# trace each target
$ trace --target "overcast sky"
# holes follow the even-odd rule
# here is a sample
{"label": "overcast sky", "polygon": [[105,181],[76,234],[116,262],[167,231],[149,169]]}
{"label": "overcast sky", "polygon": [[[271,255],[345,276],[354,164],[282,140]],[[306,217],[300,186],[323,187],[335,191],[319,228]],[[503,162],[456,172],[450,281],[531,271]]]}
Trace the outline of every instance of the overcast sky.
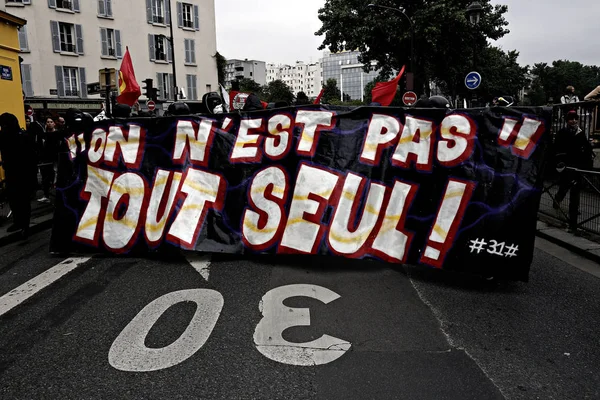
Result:
{"label": "overcast sky", "polygon": [[[324,5],[325,0],[215,0],[217,31],[217,48],[226,58],[253,59],[270,62],[291,64],[298,60],[308,62],[317,60],[323,55],[317,48],[323,40],[313,34],[322,26],[317,16],[318,9]],[[496,4],[505,4],[510,7],[506,16],[511,32],[497,43],[505,50],[517,49],[520,53],[519,62],[523,65],[538,62],[550,62],[557,59],[567,59],[600,66],[600,54],[598,42],[600,38],[600,0],[492,0]]]}

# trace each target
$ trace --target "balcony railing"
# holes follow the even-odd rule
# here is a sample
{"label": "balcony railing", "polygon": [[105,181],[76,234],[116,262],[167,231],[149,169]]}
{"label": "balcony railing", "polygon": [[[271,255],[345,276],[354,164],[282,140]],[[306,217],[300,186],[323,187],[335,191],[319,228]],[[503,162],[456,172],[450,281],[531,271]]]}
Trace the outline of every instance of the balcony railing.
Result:
{"label": "balcony railing", "polygon": [[61,42],[61,51],[66,52],[76,53],[76,46],[73,44]]}

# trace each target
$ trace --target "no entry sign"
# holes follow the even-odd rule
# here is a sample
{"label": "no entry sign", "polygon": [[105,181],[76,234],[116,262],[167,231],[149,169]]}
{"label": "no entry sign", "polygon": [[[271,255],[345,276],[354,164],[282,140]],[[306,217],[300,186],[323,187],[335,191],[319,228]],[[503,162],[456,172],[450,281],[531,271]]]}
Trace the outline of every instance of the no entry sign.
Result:
{"label": "no entry sign", "polygon": [[147,107],[149,111],[154,111],[156,106],[154,101],[151,100],[147,102]]}
{"label": "no entry sign", "polygon": [[415,104],[417,100],[417,96],[415,92],[410,91],[405,93],[404,94],[402,98],[404,104],[408,106],[411,106]]}

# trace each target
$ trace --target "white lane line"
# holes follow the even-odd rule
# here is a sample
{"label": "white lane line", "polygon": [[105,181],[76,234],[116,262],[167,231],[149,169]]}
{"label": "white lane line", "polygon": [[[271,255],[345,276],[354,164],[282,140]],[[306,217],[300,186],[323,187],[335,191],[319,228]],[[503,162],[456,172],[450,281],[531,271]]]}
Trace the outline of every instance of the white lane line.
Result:
{"label": "white lane line", "polygon": [[47,287],[92,258],[93,257],[73,257],[65,260],[4,295],[0,299],[0,317],[28,299],[43,289]]}
{"label": "white lane line", "polygon": [[211,259],[210,255],[192,254],[187,254],[186,257],[187,260],[190,264],[207,282],[209,281],[210,267]]}

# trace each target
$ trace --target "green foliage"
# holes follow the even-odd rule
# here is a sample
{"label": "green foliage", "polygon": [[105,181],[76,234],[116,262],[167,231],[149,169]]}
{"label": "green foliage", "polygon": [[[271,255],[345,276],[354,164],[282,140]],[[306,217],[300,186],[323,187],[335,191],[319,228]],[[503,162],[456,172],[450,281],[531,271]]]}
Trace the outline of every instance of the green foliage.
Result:
{"label": "green foliage", "polygon": [[292,104],[294,100],[294,95],[290,87],[286,83],[281,80],[275,80],[270,82],[265,86],[264,86],[262,91],[263,95],[262,98],[264,101],[271,102],[284,101],[290,104]]}
{"label": "green foliage", "polygon": [[323,103],[331,103],[335,101],[339,101],[340,97],[341,97],[341,93],[337,85],[337,80],[330,77],[323,86],[324,90],[323,95],[321,101]]}
{"label": "green foliage", "polygon": [[255,93],[256,94],[260,97],[261,96],[262,86],[256,82],[252,79],[248,78],[243,78],[238,80],[241,92]]}
{"label": "green foliage", "polygon": [[225,85],[226,74],[225,70],[226,70],[227,61],[225,57],[224,57],[218,52],[217,51],[214,55],[217,67],[218,79],[219,84],[224,85]]}
{"label": "green foliage", "polygon": [[[490,0],[479,0],[484,9],[480,24],[474,28],[468,21],[465,11],[472,0],[447,0],[443,1],[417,0],[380,0],[378,4],[393,7],[401,7],[414,23],[415,73],[415,86],[418,94],[429,91],[426,83],[433,81],[446,88],[450,94],[456,94],[464,85],[464,77],[472,68],[477,54],[474,50],[487,48],[487,39],[497,40],[509,32],[505,28],[508,24],[503,15],[507,12],[507,6],[492,5]],[[365,70],[382,68],[386,75],[393,69],[399,70],[402,65],[410,66],[410,26],[405,16],[398,12],[384,11],[367,7],[368,2],[361,0],[326,0],[325,5],[319,11],[319,18],[323,25],[315,35],[325,35],[320,49],[327,48],[333,52],[349,49],[361,51],[359,61],[365,64]],[[371,61],[375,61],[376,65],[371,67]]]}
{"label": "green foliage", "polygon": [[477,69],[482,76],[482,82],[476,93],[479,99],[485,102],[491,102],[494,97],[503,96],[511,96],[516,99],[519,95],[519,93],[528,83],[527,74],[530,67],[521,67],[517,61],[519,54],[517,51],[510,51],[507,53],[496,47],[490,46],[484,49],[481,54],[481,61]]}
{"label": "green foliage", "polygon": [[565,60],[558,60],[553,62],[551,66],[545,63],[536,63],[531,69],[531,73],[533,77],[531,88],[527,94],[529,101],[532,105],[538,105],[550,103],[560,103],[560,98],[566,92],[566,87],[570,85],[575,87],[576,93],[581,100],[600,83],[600,67],[596,66],[587,66],[577,62]]}

